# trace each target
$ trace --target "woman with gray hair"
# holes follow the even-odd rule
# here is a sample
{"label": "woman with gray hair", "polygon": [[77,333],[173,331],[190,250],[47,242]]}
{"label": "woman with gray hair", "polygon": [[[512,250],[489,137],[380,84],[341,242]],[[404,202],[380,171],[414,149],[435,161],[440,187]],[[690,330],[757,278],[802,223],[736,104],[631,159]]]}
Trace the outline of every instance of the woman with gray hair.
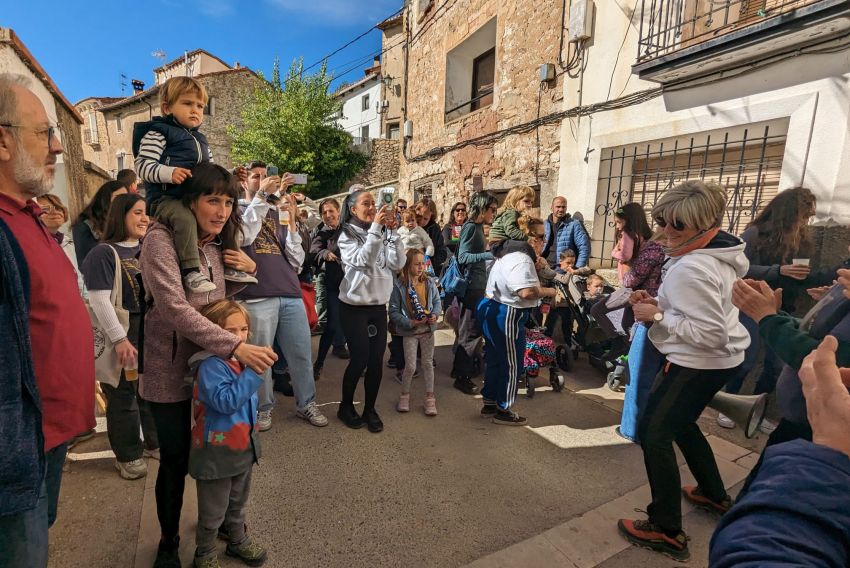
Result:
{"label": "woman with gray hair", "polygon": [[638,427],[652,498],[647,509],[649,520],[619,519],[618,528],[630,542],[665,554],[677,560],[689,559],[687,537],[682,529],[679,470],[672,442],[678,445],[699,485],[681,488],[686,499],[698,506],[721,514],[731,507],[732,501],[726,491],[710,446],[696,422],[706,406],[742,363],[750,337],[739,319],[739,313],[732,303],[732,289],[735,282],[746,274],[749,265],[742,240],[719,229],[726,206],[726,190],[719,185],[700,181],[687,181],[663,194],[651,211],[666,240],[665,251],[669,258],[657,299],[643,291],[634,292],[631,299],[636,320],[650,324],[649,338],[665,358],[662,369],[656,377],[647,405]]}

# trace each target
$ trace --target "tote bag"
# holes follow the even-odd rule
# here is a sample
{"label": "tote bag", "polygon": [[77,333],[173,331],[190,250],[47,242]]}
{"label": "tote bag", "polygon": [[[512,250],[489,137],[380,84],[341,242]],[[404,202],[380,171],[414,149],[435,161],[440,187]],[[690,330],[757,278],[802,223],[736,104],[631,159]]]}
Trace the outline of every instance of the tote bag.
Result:
{"label": "tote bag", "polygon": [[[97,381],[117,387],[119,383],[122,369],[117,353],[93,310],[87,300],[87,307],[94,334],[95,366],[95,377]],[[125,332],[129,330],[129,311],[123,308],[123,299],[121,275],[121,262],[116,250],[110,246],[115,256],[115,262],[116,268],[113,289],[110,296],[111,302],[115,310],[118,320]]]}

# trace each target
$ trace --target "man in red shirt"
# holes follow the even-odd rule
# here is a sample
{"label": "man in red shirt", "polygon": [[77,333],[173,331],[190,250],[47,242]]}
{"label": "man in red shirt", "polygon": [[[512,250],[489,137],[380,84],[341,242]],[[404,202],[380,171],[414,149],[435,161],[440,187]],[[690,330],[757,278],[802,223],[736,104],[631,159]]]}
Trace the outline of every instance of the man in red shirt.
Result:
{"label": "man in red shirt", "polygon": [[[30,395],[18,397],[20,408],[3,408],[7,418],[0,417],[5,435],[16,439],[2,441],[26,448],[33,447],[33,438],[43,442],[43,453],[28,461],[0,452],[0,475],[4,480],[0,493],[0,560],[6,566],[42,567],[47,565],[47,531],[55,518],[62,471],[68,441],[78,433],[94,427],[94,349],[92,329],[86,308],[78,292],[75,273],[66,255],[40,221],[41,210],[34,199],[49,192],[53,185],[57,156],[63,152],[58,127],[50,122],[44,107],[24,77],[0,73],[0,219],[5,234],[22,255],[22,262],[4,264],[3,270],[17,271],[28,298],[27,319],[32,359],[21,364],[30,374],[20,373],[21,385],[17,390]],[[33,404],[41,417],[41,428],[32,428],[25,418],[33,415]],[[31,389],[26,379],[34,374],[35,389]],[[28,481],[36,480],[35,489],[30,495]],[[7,477],[22,481],[13,484],[6,482]],[[0,324],[8,327],[4,318]]]}

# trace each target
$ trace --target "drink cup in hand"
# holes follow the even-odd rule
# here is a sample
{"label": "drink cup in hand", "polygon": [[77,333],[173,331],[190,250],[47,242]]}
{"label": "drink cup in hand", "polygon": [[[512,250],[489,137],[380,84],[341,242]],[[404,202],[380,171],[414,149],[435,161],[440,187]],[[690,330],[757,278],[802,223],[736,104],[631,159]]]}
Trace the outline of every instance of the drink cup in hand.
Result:
{"label": "drink cup in hand", "polygon": [[124,365],[124,373],[126,381],[134,381],[138,380],[138,361],[137,357],[134,357]]}
{"label": "drink cup in hand", "polygon": [[279,211],[279,221],[281,225],[289,226],[290,222],[290,212],[288,209],[280,208]]}
{"label": "drink cup in hand", "polygon": [[796,258],[792,259],[792,265],[802,266],[806,266],[806,267],[810,266],[810,259],[808,258]]}

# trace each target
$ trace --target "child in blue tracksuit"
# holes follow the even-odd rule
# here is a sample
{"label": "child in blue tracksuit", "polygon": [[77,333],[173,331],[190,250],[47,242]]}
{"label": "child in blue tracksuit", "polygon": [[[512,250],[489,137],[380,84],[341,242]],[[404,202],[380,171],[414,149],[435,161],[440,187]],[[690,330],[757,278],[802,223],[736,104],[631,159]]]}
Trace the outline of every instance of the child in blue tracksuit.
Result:
{"label": "child in blue tracksuit", "polygon": [[[264,380],[234,358],[225,360],[208,352],[200,352],[189,360],[194,373],[193,396],[193,422],[189,470],[197,485],[198,517],[194,563],[195,568],[219,568],[216,541],[220,526],[226,531],[228,542],[226,553],[252,566],[262,566],[267,556],[265,549],[251,540],[246,533],[245,512],[249,494],[252,468],[260,456],[257,419],[258,403],[257,391]],[[250,316],[243,306],[231,300],[224,299],[205,306],[200,312],[208,319],[247,342]]]}

